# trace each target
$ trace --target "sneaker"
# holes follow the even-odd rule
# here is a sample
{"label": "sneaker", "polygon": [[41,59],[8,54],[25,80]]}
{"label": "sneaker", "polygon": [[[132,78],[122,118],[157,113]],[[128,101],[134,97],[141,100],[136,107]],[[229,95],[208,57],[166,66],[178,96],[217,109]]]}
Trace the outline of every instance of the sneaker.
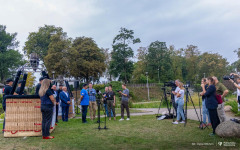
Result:
{"label": "sneaker", "polygon": [[171,123],[173,124],[178,124],[178,122],[176,121],[174,122]]}
{"label": "sneaker", "polygon": [[131,119],[129,118],[126,119],[127,121]]}
{"label": "sneaker", "polygon": [[214,133],[210,133],[209,136],[215,136],[215,134]]}
{"label": "sneaker", "polygon": [[122,118],[118,121],[123,121],[125,119]]}
{"label": "sneaker", "polygon": [[178,123],[184,124],[185,122],[186,121],[182,121]]}

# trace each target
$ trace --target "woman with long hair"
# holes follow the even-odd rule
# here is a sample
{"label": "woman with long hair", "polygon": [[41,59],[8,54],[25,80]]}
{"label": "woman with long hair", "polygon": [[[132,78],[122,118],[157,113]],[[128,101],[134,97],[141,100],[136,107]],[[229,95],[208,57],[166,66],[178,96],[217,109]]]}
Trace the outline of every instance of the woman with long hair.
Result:
{"label": "woman with long hair", "polygon": [[[180,82],[178,87],[180,88],[180,89],[177,94],[177,98],[176,103],[178,104],[177,107],[177,119],[174,123],[173,121],[173,124],[184,123],[185,123],[185,117],[183,112],[184,102],[184,89],[183,84],[184,83]],[[180,121],[179,123],[180,119],[180,116],[182,119],[181,123]]]}
{"label": "woman with long hair", "polygon": [[220,122],[217,111],[218,103],[216,96],[216,91],[215,82],[213,78],[208,76],[207,81],[209,85],[207,89],[205,89],[205,85],[203,84],[201,84],[203,91],[201,94],[201,95],[206,97],[206,102],[205,100],[206,108],[208,109],[211,122],[212,123],[213,133],[209,134],[210,136],[214,136],[215,134],[215,130],[220,123]]}
{"label": "woman with long hair", "polygon": [[51,80],[48,79],[44,79],[42,82],[41,87],[39,91],[39,95],[41,100],[41,104],[42,120],[42,133],[43,139],[52,139],[55,137],[51,136],[50,135],[50,131],[49,133],[51,122],[52,122],[53,108],[55,101],[54,97],[50,89],[49,89]]}

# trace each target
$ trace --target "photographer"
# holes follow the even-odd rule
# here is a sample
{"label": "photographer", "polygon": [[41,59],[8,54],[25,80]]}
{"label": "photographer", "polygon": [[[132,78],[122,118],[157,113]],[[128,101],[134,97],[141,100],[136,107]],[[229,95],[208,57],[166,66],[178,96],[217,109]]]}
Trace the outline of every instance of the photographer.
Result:
{"label": "photographer", "polygon": [[121,119],[118,121],[123,121],[124,119],[124,108],[126,108],[127,114],[127,119],[125,120],[130,120],[130,115],[129,108],[128,103],[129,105],[129,91],[126,87],[126,84],[122,84],[123,92],[119,91],[120,92],[118,93],[122,95],[121,102]]}
{"label": "photographer", "polygon": [[109,85],[108,89],[109,89],[108,93],[107,94],[107,104],[109,120],[111,120],[111,112],[113,112],[114,120],[116,120],[115,108],[116,104],[115,94],[112,90],[112,85]]}
{"label": "photographer", "polygon": [[[208,110],[206,107],[206,97],[202,94],[205,94],[202,92],[199,94],[204,96],[202,96],[202,108],[203,120],[203,124],[202,122],[201,127],[205,127],[207,124],[207,126],[211,126],[211,122]],[[206,78],[203,78],[201,82],[201,85],[204,85],[205,89],[207,89],[208,85]],[[208,125],[206,121],[207,119],[205,118],[208,118]]]}
{"label": "photographer", "polygon": [[214,79],[216,88],[216,96],[218,100],[218,106],[217,110],[219,118],[221,123],[225,121],[226,121],[226,117],[224,107],[224,98],[229,92],[227,88],[221,83],[218,81],[217,77],[213,76],[212,78]]}
{"label": "photographer", "polygon": [[215,134],[215,130],[220,123],[220,122],[217,111],[218,103],[216,96],[216,91],[215,82],[213,78],[212,77],[208,77],[207,80],[207,82],[209,85],[207,89],[205,89],[205,85],[203,84],[201,84],[201,86],[203,90],[203,93],[202,91],[201,96],[205,96],[206,98],[205,104],[206,104],[207,109],[208,109],[211,121],[213,130],[213,133],[209,134],[210,136],[214,136]]}
{"label": "photographer", "polygon": [[176,102],[178,98],[177,95],[180,90],[179,85],[180,81],[179,80],[175,80],[175,83],[176,87],[175,91],[172,91],[172,94],[174,94],[174,101],[175,99],[174,106],[175,112],[177,113],[178,104]]}
{"label": "photographer", "polygon": [[[108,91],[108,87],[105,87],[105,92],[103,94],[103,101],[102,99],[104,106],[105,112],[107,116],[108,118],[109,116],[108,112],[107,99],[107,94],[109,90]],[[111,117],[113,117],[113,113],[111,110]]]}
{"label": "photographer", "polygon": [[[177,119],[174,123],[173,121],[173,124],[184,123],[185,123],[185,117],[183,112],[184,100],[184,90],[183,83],[179,82],[178,85],[179,89],[180,89],[176,95],[177,97],[176,104],[178,104],[177,111]],[[180,116],[182,119],[181,123],[180,121]]]}
{"label": "photographer", "polygon": [[237,89],[237,96],[238,108],[238,112],[240,112],[240,76],[236,74],[232,74],[234,73],[230,74],[233,75],[238,76],[237,81],[237,83],[233,82],[235,81],[231,79],[230,80],[234,85]]}

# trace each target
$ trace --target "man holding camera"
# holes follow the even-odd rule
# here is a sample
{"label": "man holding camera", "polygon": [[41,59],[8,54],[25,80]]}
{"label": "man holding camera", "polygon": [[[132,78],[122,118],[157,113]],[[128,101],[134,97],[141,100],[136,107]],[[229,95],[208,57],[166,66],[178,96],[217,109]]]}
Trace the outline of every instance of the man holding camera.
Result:
{"label": "man holding camera", "polygon": [[129,105],[129,91],[126,87],[126,84],[122,84],[123,92],[119,91],[118,90],[119,94],[123,95],[122,96],[121,101],[121,119],[118,121],[123,121],[124,119],[124,108],[126,108],[127,114],[127,119],[125,120],[130,120],[130,115],[129,108],[128,103]]}
{"label": "man holding camera", "polygon": [[108,87],[109,90],[107,94],[107,104],[109,120],[111,120],[111,112],[113,112],[114,120],[116,120],[115,107],[116,102],[115,95],[115,94],[112,90],[112,85],[109,85],[109,89]]}
{"label": "man holding camera", "polygon": [[237,98],[238,108],[238,112],[240,112],[240,76],[238,74],[232,73],[230,74],[233,75],[238,76],[237,81],[237,83],[233,82],[235,81],[231,79],[230,80],[234,85],[237,89]]}
{"label": "man holding camera", "polygon": [[217,110],[218,114],[218,116],[220,120],[221,123],[226,121],[226,117],[224,107],[224,98],[229,92],[227,88],[221,83],[219,81],[217,78],[218,77],[213,76],[212,78],[214,79],[215,83],[216,91],[216,95],[217,99],[221,98],[220,99],[222,100],[218,100],[218,106]]}
{"label": "man holding camera", "polygon": [[87,90],[89,97],[89,104],[90,116],[91,120],[94,120],[96,115],[96,109],[97,105],[96,102],[96,90],[91,87],[93,87],[92,83],[89,83],[89,88]]}

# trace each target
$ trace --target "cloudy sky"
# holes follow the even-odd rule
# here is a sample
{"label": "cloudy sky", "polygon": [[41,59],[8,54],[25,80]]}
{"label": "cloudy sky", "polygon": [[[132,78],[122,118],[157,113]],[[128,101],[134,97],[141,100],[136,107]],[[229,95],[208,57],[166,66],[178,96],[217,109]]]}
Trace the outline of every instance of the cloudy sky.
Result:
{"label": "cloudy sky", "polygon": [[91,37],[95,40],[99,47],[107,48],[111,48],[112,41],[114,37],[118,32],[121,26],[135,31],[135,36],[140,38],[142,42],[134,47],[135,51],[139,46],[147,46],[152,42],[157,40],[168,43],[166,45],[173,45],[177,48],[183,48],[190,44],[198,46],[202,52],[208,51],[217,52],[224,56],[231,63],[237,60],[237,56],[233,51],[240,48],[240,1],[238,0],[0,0],[0,24],[7,25],[7,32],[17,32],[20,45],[19,49],[21,50],[28,36],[29,32],[37,31],[39,27],[45,24],[58,26],[62,27],[69,37],[86,36]]}

